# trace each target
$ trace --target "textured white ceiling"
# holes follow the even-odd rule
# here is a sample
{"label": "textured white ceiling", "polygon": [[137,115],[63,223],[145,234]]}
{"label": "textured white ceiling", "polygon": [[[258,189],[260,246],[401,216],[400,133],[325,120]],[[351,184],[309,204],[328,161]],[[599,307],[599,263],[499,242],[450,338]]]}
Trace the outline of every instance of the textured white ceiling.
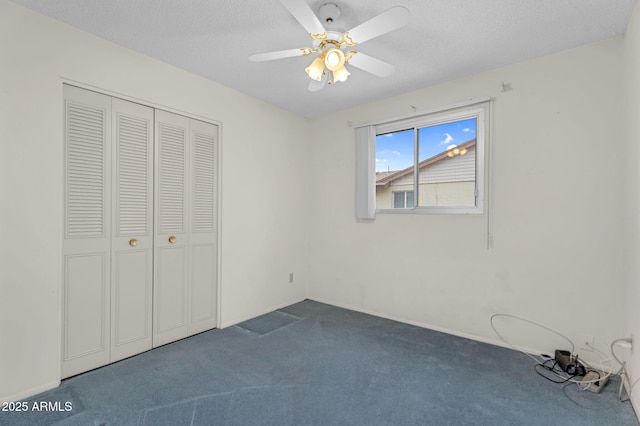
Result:
{"label": "textured white ceiling", "polygon": [[411,20],[406,27],[359,45],[357,50],[396,65],[396,72],[388,78],[380,78],[352,67],[348,82],[331,85],[319,92],[308,92],[309,79],[303,70],[312,58],[299,57],[260,63],[249,62],[247,57],[253,53],[311,46],[311,38],[278,0],[11,0],[29,8],[119,44],[220,83],[306,117],[318,116],[341,109],[574,47],[623,35],[636,0],[306,0],[315,13],[326,2],[336,3],[341,8],[341,17],[328,29],[347,30],[396,5],[405,6],[411,13]]}

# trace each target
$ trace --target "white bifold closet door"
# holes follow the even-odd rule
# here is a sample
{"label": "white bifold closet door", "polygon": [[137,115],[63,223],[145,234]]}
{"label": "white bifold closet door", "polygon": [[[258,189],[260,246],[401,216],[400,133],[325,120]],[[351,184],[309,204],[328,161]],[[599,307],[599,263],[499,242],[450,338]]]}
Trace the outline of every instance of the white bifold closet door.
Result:
{"label": "white bifold closet door", "polygon": [[217,126],[164,111],[158,110],[156,114],[155,149],[155,240],[154,311],[154,347],[212,328],[216,325],[216,288],[210,284],[216,282],[216,198],[216,162]]}
{"label": "white bifold closet door", "polygon": [[109,184],[111,176],[110,162],[111,116],[111,98],[102,95],[65,86],[65,109],[64,150],[65,170],[63,264],[63,323],[62,378],[67,377],[108,363],[110,359],[110,274],[111,203],[109,197]]}
{"label": "white bifold closet door", "polygon": [[216,326],[217,288],[217,214],[216,193],[218,128],[214,125],[101,94],[64,85],[65,109],[64,137],[65,165],[63,264],[63,332],[62,377],[68,377],[127,357]]}
{"label": "white bifold closet door", "polygon": [[154,112],[152,108],[65,85],[65,232],[63,244],[63,306],[63,351],[62,376],[67,377],[149,349],[152,345],[152,287],[153,235],[152,204],[153,172],[152,153]]}
{"label": "white bifold closet door", "polygon": [[153,131],[154,109],[119,99],[112,98],[113,176],[112,182],[113,202],[111,253],[111,327],[111,363],[152,348],[153,246]]}

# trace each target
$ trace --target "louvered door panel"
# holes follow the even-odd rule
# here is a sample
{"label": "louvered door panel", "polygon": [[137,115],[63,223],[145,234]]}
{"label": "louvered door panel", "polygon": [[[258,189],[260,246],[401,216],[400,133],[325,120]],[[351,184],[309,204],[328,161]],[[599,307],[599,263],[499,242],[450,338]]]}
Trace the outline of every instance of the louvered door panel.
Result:
{"label": "louvered door panel", "polygon": [[106,109],[69,101],[67,105],[66,140],[66,238],[105,237],[105,229],[106,207],[105,200],[106,150],[105,142],[106,132]]}
{"label": "louvered door panel", "polygon": [[64,129],[65,169],[63,264],[63,336],[62,377],[67,377],[108,363],[110,354],[109,345],[110,328],[109,315],[110,304],[109,293],[110,272],[109,268],[110,248],[110,201],[108,196],[110,177],[110,152],[108,148],[111,135],[110,125],[111,98],[65,85],[64,89],[65,109]]}
{"label": "louvered door panel", "polygon": [[111,319],[111,363],[152,348],[152,292],[153,278],[152,189],[153,177],[152,170],[153,128],[154,112],[152,108],[113,98],[112,109],[113,161],[114,216],[111,265],[112,269],[111,298],[112,302]]}
{"label": "louvered door panel", "polygon": [[189,118],[162,111],[156,110],[155,155],[155,222],[156,226],[154,248],[154,324],[153,347],[182,338],[187,335],[188,303],[188,270],[187,195],[187,174]]}
{"label": "louvered door panel", "polygon": [[191,161],[193,165],[191,175],[191,213],[192,213],[189,256],[190,274],[190,288],[189,335],[212,328],[216,326],[217,298],[217,256],[216,239],[217,224],[216,183],[217,173],[216,164],[218,129],[215,125],[191,119],[191,140],[192,154]]}
{"label": "louvered door panel", "polygon": [[153,110],[134,104],[118,102],[123,108],[127,107],[134,110],[141,109],[138,114],[144,113],[148,117],[140,118],[129,114],[137,112],[125,113],[121,111],[116,111],[117,141],[117,188],[118,214],[117,231],[119,235],[133,235],[146,234],[150,227],[149,218],[149,201],[152,195],[149,191],[151,187],[150,176],[151,165],[149,161],[151,148],[150,141],[152,126]]}
{"label": "louvered door panel", "polygon": [[185,167],[186,135],[188,127],[180,127],[170,123],[162,122],[158,124],[159,134],[159,177],[158,181],[160,189],[159,212],[159,229],[161,233],[184,233],[186,185]]}
{"label": "louvered door panel", "polygon": [[[193,202],[192,209],[193,215],[192,228],[192,232],[212,232],[215,230],[216,196],[215,192],[216,184],[215,156],[216,150],[216,134],[208,133],[203,132],[206,129],[198,129],[193,132]],[[215,126],[197,122],[203,127],[211,127],[208,132],[213,132],[217,130]]]}

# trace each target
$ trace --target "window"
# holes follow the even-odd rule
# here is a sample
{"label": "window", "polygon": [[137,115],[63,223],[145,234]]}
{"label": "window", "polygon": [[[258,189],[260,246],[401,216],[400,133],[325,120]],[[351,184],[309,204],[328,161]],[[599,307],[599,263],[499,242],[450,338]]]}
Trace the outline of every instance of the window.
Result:
{"label": "window", "polygon": [[[366,137],[360,128],[356,128],[356,144],[360,143],[361,149],[357,152],[357,177],[375,176],[363,181],[356,181],[357,191],[365,191],[373,196],[368,209],[369,216],[363,216],[364,209],[360,210],[359,218],[372,218],[375,213],[422,213],[479,214],[483,212],[484,184],[484,151],[486,135],[485,121],[488,108],[488,99],[462,107],[447,108],[438,112],[428,113],[369,126]],[[362,148],[366,138],[370,151],[367,158]],[[363,164],[367,170],[375,168],[375,174],[371,171],[362,172]],[[367,185],[375,190],[364,189]]]}
{"label": "window", "polygon": [[413,191],[395,191],[391,194],[393,194],[393,208],[414,208],[414,202]]}

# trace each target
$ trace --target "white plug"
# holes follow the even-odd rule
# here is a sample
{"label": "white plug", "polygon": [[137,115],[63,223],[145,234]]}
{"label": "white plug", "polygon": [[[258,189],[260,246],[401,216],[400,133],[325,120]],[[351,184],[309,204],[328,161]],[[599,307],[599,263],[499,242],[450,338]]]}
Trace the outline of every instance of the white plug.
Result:
{"label": "white plug", "polygon": [[630,350],[633,348],[632,339],[630,338],[628,339],[620,339],[615,342],[615,344],[616,346]]}

